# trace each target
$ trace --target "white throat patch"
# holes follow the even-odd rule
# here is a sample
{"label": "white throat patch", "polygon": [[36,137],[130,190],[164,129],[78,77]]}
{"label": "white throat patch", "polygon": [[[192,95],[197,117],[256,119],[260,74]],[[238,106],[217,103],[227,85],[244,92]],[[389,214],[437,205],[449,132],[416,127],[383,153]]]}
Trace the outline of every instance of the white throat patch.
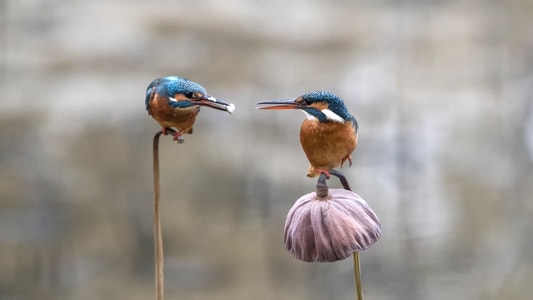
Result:
{"label": "white throat patch", "polygon": [[306,119],[311,120],[317,120],[319,119],[314,116],[308,113],[304,110],[300,110],[306,115]]}
{"label": "white throat patch", "polygon": [[341,117],[332,111],[326,108],[320,111],[325,115],[326,115],[327,119],[336,122],[338,122],[342,123],[346,121]]}
{"label": "white throat patch", "polygon": [[[332,111],[328,109],[324,109],[320,111],[325,115],[328,120],[341,123],[343,123],[347,120],[345,120],[341,117]],[[305,110],[300,110],[307,116],[305,117],[309,120],[319,120],[316,117],[306,112]]]}

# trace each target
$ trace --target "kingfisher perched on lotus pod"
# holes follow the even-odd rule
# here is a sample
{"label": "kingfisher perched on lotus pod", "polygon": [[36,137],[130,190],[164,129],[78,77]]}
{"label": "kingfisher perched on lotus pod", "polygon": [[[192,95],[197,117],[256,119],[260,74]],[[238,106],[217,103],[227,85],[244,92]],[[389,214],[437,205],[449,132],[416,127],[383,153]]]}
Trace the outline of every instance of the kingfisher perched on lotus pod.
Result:
{"label": "kingfisher perched on lotus pod", "polygon": [[351,167],[352,162],[351,153],[355,150],[357,143],[358,124],[356,120],[349,112],[341,98],[331,92],[325,91],[316,91],[307,93],[294,99],[287,99],[267,101],[257,103],[259,109],[279,110],[282,109],[298,109],[304,112],[306,117],[301,126],[300,133],[300,143],[310,163],[307,176],[314,177],[323,172],[328,179],[330,176],[330,170],[342,166],[347,159]]}
{"label": "kingfisher perched on lotus pod", "polygon": [[193,130],[193,125],[200,110],[200,106],[205,106],[219,110],[226,111],[231,114],[235,109],[234,105],[208,95],[205,89],[199,84],[181,77],[175,76],[159,78],[151,82],[146,91],[145,105],[148,112],[162,127],[162,131],[166,136],[168,128],[174,128],[178,131],[173,135],[173,139],[181,143],[183,139],[182,135],[186,133],[191,134]]}

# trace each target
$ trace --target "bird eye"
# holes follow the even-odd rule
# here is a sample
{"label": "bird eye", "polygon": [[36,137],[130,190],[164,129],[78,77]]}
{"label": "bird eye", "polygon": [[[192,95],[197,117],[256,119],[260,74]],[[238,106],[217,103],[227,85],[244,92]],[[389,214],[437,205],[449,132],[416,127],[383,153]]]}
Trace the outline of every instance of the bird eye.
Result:
{"label": "bird eye", "polygon": [[190,99],[194,98],[194,96],[195,96],[193,92],[186,92],[185,91],[184,96]]}
{"label": "bird eye", "polygon": [[311,105],[312,103],[312,101],[306,98],[300,97],[299,97],[294,101],[301,105]]}

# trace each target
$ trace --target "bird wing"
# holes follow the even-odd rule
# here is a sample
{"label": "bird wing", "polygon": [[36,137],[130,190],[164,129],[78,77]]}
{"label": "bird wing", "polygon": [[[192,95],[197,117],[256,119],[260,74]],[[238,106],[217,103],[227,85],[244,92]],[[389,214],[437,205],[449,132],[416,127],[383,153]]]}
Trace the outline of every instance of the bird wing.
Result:
{"label": "bird wing", "polygon": [[357,133],[359,128],[357,120],[351,115],[350,114],[351,120],[350,120],[352,124],[352,125],[355,130],[356,134]]}
{"label": "bird wing", "polygon": [[149,87],[146,92],[145,105],[149,115],[151,115],[150,106],[150,104],[155,94],[156,87]]}

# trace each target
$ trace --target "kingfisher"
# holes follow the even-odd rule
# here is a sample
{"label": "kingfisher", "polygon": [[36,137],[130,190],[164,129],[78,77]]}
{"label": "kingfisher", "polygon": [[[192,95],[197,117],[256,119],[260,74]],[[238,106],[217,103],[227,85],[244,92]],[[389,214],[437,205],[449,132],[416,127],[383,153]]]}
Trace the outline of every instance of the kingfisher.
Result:
{"label": "kingfisher", "polygon": [[149,115],[153,117],[162,127],[163,134],[168,134],[167,130],[173,127],[177,130],[173,135],[173,140],[183,143],[183,134],[192,134],[195,121],[200,110],[200,106],[205,106],[219,110],[226,111],[231,114],[234,110],[235,106],[222,100],[208,95],[204,87],[197,83],[182,77],[176,76],[167,76],[169,77],[157,78],[151,82],[146,91],[145,105]]}
{"label": "kingfisher", "polygon": [[310,163],[307,175],[309,177],[315,177],[323,173],[329,179],[330,173],[334,168],[341,166],[348,160],[351,167],[352,163],[352,159],[351,154],[356,148],[358,137],[358,123],[354,117],[350,114],[342,99],[333,93],[326,91],[312,91],[296,98],[258,102],[256,108],[269,110],[296,109],[303,111],[306,117],[301,126],[300,131],[300,142],[306,156]]}

